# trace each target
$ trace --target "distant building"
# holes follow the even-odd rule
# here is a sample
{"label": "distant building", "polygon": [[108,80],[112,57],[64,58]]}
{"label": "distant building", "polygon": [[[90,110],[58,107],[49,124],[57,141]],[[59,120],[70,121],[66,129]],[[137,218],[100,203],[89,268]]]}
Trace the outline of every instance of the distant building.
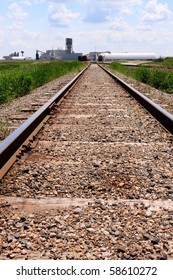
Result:
{"label": "distant building", "polygon": [[[71,38],[66,38],[65,45],[65,50],[60,49],[54,50],[46,50],[45,52],[37,50],[36,53],[36,59],[45,60],[78,60],[78,57],[84,55],[81,53],[77,53],[73,52],[73,42]],[[40,57],[39,55],[40,52]]]}
{"label": "distant building", "polygon": [[97,60],[98,56],[103,53],[108,53],[108,54],[111,52],[107,51],[102,52],[104,51],[100,52],[102,51],[92,51],[94,52],[90,52],[88,55],[91,59],[92,60]]}
{"label": "distant building", "polygon": [[[4,59],[7,60],[17,59],[21,59],[20,55],[19,57],[19,52],[15,52],[13,53],[12,53],[7,56],[3,56]],[[22,57],[23,57],[23,56],[22,55]]]}

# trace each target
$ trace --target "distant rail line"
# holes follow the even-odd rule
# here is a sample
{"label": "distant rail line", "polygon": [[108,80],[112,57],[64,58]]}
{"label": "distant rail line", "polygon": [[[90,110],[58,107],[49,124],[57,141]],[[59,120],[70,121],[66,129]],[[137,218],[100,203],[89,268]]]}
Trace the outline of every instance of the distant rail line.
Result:
{"label": "distant rail line", "polygon": [[[11,240],[9,235],[14,237],[9,243],[14,242],[16,246],[9,251],[11,245],[2,247],[1,257],[6,259],[19,258],[36,258],[101,259],[107,258],[114,259],[173,259],[172,237],[173,197],[172,182],[173,178],[172,153],[173,116],[152,101],[104,68],[96,63],[91,63],[9,136],[0,143],[0,177],[1,181],[0,192],[0,202],[6,210],[6,218],[10,215],[8,210],[11,206],[11,212],[26,213],[24,218],[19,217],[17,232],[21,232],[23,225],[28,234],[29,245],[23,255],[23,248],[20,244],[20,238],[12,235],[15,222],[10,224],[4,219],[7,230],[3,240]],[[44,241],[42,245],[35,241],[37,237]],[[55,208],[59,218],[55,222]],[[53,221],[45,230],[45,225],[49,221]],[[34,231],[34,241],[29,234]],[[46,223],[44,215],[45,210],[47,214]],[[27,216],[29,212],[33,212],[33,216]]]}

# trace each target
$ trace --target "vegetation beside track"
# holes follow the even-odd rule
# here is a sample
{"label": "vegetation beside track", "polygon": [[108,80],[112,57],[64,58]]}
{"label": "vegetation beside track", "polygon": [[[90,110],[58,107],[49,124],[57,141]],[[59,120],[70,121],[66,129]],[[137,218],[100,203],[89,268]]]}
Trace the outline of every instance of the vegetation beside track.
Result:
{"label": "vegetation beside track", "polygon": [[121,63],[116,62],[112,62],[110,66],[110,69],[114,70],[121,73],[125,75],[133,78],[143,83],[145,83],[157,89],[163,90],[164,91],[168,93],[173,93],[173,72],[169,70],[171,66],[173,69],[173,59],[167,59],[161,62],[156,62],[160,65],[165,66],[164,69],[155,68],[154,66],[149,68],[144,66],[132,67],[120,64]]}
{"label": "vegetation beside track", "polygon": [[76,61],[71,61],[67,62],[63,61],[41,62],[31,61],[21,61],[19,62],[1,62],[0,65],[0,104],[5,103],[9,101],[18,97],[23,96],[27,94],[32,90],[63,75],[67,74],[68,72],[77,71],[81,70],[86,64]]}
{"label": "vegetation beside track", "polygon": [[164,59],[162,61],[162,59],[155,61],[157,62],[154,61],[150,63],[151,67],[153,65],[154,66],[158,66],[172,68],[173,71],[173,58],[168,58]]}

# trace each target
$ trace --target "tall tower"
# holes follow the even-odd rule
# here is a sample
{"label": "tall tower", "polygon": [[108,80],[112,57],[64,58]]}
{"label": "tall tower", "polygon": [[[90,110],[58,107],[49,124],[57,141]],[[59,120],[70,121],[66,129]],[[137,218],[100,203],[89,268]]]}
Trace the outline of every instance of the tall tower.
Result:
{"label": "tall tower", "polygon": [[72,38],[66,38],[66,50],[65,48],[66,52],[67,53],[72,53],[73,49],[72,42]]}

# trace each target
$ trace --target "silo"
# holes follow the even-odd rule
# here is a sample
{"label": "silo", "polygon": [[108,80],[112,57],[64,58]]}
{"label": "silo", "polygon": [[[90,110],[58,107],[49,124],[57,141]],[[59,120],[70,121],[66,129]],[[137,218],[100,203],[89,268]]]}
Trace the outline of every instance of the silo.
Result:
{"label": "silo", "polygon": [[72,38],[66,38],[66,53],[72,53],[73,49],[72,42]]}

